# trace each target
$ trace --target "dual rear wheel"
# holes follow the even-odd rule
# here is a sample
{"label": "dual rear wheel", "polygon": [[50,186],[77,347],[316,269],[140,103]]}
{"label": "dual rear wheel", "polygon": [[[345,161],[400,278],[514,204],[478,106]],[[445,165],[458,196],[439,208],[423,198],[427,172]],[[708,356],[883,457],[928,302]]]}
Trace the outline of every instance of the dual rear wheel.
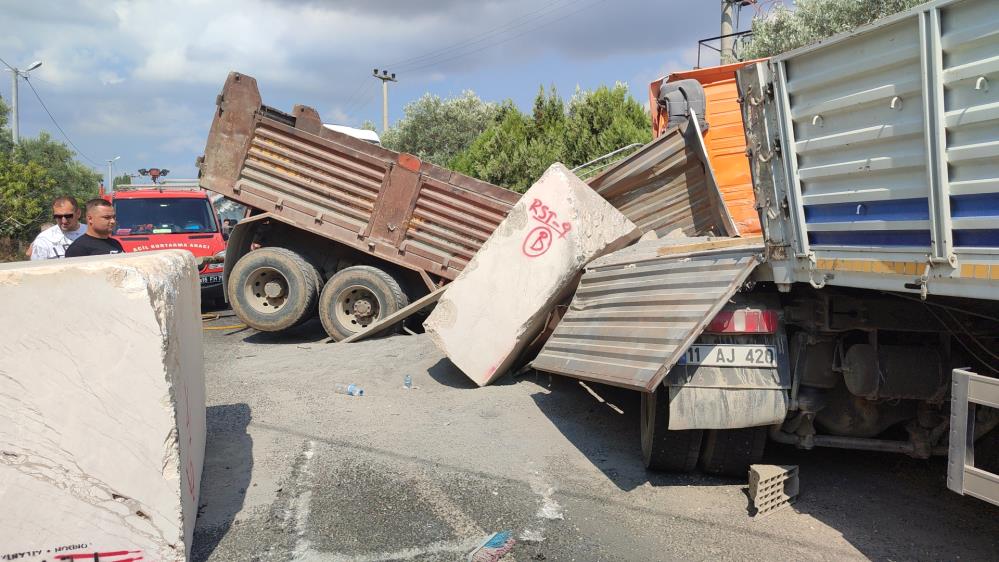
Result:
{"label": "dual rear wheel", "polygon": [[396,312],[408,305],[408,299],[397,280],[385,271],[371,266],[352,266],[336,272],[324,285],[317,269],[301,255],[289,249],[277,247],[268,247],[252,251],[240,258],[229,275],[228,290],[231,306],[239,318],[252,328],[272,332],[290,328],[318,315],[326,332],[335,340],[341,340]]}

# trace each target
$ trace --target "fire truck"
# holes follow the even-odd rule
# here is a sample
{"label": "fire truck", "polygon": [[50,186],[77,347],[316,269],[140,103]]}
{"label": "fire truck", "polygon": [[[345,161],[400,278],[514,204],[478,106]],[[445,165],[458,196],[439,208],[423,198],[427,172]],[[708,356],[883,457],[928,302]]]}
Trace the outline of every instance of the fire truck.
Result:
{"label": "fire truck", "polygon": [[115,236],[127,252],[136,252],[166,249],[187,249],[198,260],[203,303],[223,299],[222,284],[223,263],[227,235],[207,192],[200,189],[196,180],[174,180],[151,184],[120,185],[111,193],[103,196],[114,204],[118,224]]}

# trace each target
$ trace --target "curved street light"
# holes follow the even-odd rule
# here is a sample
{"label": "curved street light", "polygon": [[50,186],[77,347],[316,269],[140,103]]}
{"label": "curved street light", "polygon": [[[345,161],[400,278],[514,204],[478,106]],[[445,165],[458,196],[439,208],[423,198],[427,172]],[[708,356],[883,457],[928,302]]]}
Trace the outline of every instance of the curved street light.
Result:
{"label": "curved street light", "polygon": [[18,77],[27,78],[28,73],[38,68],[42,65],[42,61],[39,60],[32,63],[25,69],[21,69],[10,67],[9,70],[12,74],[12,90],[11,99],[12,103],[11,112],[11,123],[12,139],[15,145],[19,142],[18,83],[17,81]]}

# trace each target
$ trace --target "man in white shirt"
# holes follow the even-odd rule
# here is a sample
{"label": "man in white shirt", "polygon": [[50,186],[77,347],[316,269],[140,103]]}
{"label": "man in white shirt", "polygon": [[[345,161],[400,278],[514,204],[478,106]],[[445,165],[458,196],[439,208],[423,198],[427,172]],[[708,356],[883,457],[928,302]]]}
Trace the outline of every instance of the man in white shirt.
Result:
{"label": "man in white shirt", "polygon": [[52,203],[55,226],[41,232],[35,239],[32,245],[31,260],[55,259],[64,257],[66,249],[78,238],[86,232],[87,227],[79,222],[81,214],[78,202],[74,197],[63,196],[55,199]]}

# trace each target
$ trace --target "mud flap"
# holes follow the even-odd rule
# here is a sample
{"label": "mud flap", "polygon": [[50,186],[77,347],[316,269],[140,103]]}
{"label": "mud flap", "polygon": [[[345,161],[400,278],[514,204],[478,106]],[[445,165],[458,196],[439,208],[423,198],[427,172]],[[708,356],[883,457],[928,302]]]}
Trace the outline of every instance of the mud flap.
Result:
{"label": "mud flap", "polygon": [[790,402],[784,389],[746,389],[684,387],[669,387],[670,405],[669,430],[699,429],[730,429],[768,425],[783,422]]}

